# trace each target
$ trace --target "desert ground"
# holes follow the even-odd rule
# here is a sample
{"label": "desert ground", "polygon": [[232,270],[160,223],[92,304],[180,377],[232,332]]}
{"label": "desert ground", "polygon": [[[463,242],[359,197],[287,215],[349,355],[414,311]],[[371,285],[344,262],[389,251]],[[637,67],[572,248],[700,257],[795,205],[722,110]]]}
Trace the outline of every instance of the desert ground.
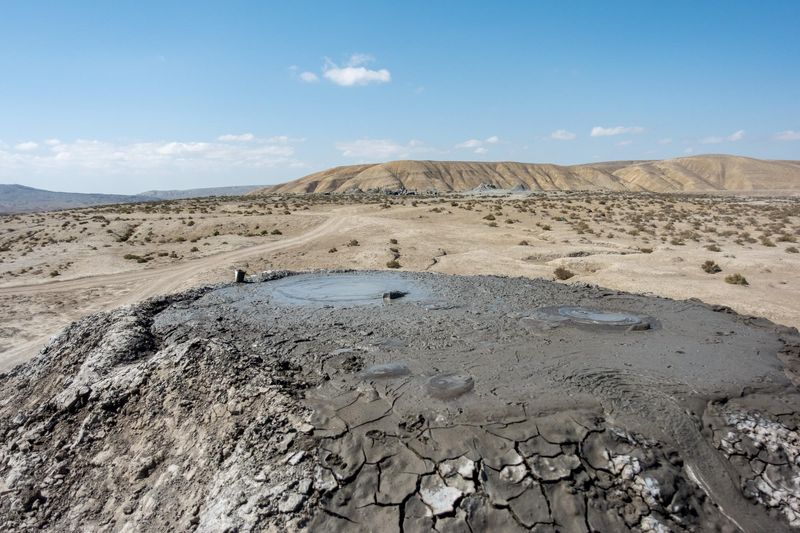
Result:
{"label": "desert ground", "polygon": [[[517,192],[485,190],[446,195],[255,195],[107,206],[2,218],[2,359],[0,415],[1,514],[9,531],[94,529],[286,531],[787,531],[800,525],[800,441],[796,386],[800,381],[799,292],[800,199],[792,196],[686,195],[618,192]],[[248,283],[232,283],[234,268],[249,271]]]}
{"label": "desert ground", "polygon": [[[779,324],[800,327],[800,256],[796,242],[800,232],[800,199],[793,197],[679,195],[562,192],[556,193],[476,195],[437,197],[362,195],[252,196],[187,200],[7,216],[0,218],[0,316],[0,368],[7,369],[34,356],[58,330],[79,317],[201,284],[230,281],[234,267],[253,272],[280,269],[396,269],[470,275],[482,274],[555,279],[557,268],[564,284],[588,283],[619,290],[726,305],[740,313],[765,317]],[[748,285],[727,282],[738,273]]]}

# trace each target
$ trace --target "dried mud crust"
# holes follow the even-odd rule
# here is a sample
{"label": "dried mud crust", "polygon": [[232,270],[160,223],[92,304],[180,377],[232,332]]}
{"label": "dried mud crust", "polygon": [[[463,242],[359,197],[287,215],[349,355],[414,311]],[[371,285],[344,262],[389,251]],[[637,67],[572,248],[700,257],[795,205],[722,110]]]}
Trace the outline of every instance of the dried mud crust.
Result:
{"label": "dried mud crust", "polygon": [[[254,531],[258,530],[363,531],[785,531],[794,523],[797,502],[796,394],[791,383],[797,332],[692,301],[679,302],[594,288],[520,279],[366,272],[370,283],[383,280],[387,292],[401,287],[409,296],[383,303],[382,294],[352,303],[297,303],[274,297],[272,280],[282,278],[280,287],[292,287],[288,272],[273,272],[244,284],[209,287],[86,318],[68,327],[35,360],[0,377],[0,523],[9,531],[44,530]],[[555,323],[544,328],[534,319],[537,308],[574,306],[654,318],[660,327],[647,330],[588,330]],[[459,376],[459,393],[439,395],[429,387],[449,375]],[[322,271],[295,276],[298,281],[341,274]],[[748,439],[771,451],[761,459]]]}

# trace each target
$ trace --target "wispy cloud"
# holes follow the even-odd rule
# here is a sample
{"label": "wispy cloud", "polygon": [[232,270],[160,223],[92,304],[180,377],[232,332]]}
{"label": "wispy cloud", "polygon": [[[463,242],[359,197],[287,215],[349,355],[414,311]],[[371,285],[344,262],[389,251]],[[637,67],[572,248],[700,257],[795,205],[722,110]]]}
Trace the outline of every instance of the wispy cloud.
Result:
{"label": "wispy cloud", "polygon": [[262,139],[248,133],[237,135],[222,135],[215,141],[160,141],[119,143],[111,141],[79,139],[72,141],[48,140],[41,144],[29,141],[15,145],[13,150],[0,145],[0,172],[63,175],[79,174],[94,175],[146,175],[153,172],[196,171],[228,171],[239,168],[259,169],[282,165],[291,166],[299,163],[294,157],[296,144],[303,141],[282,136]]}
{"label": "wispy cloud", "polygon": [[307,83],[315,83],[319,81],[319,77],[314,73],[309,71],[304,71],[299,74],[299,78],[303,81]]}
{"label": "wispy cloud", "polygon": [[670,144],[672,143],[672,139],[670,138],[663,138],[658,141],[659,144],[664,145]]}
{"label": "wispy cloud", "polygon": [[626,146],[631,145],[633,141],[629,140],[624,140],[616,143],[616,145],[622,147]]}
{"label": "wispy cloud", "polygon": [[717,144],[725,142],[735,142],[741,140],[745,137],[745,130],[739,130],[727,136],[711,136],[700,139],[699,142],[702,144]]}
{"label": "wispy cloud", "polygon": [[610,127],[594,126],[589,134],[593,137],[600,137],[615,136],[625,134],[641,134],[646,130],[642,127],[638,126],[622,126]]}
{"label": "wispy cloud", "polygon": [[339,142],[335,144],[337,151],[338,149],[343,157],[365,160],[384,160],[408,158],[417,155],[434,151],[419,140],[412,140],[405,144],[399,143],[389,139],[359,139],[359,140]]}
{"label": "wispy cloud", "polygon": [[483,140],[477,139],[470,139],[454,145],[456,149],[461,149],[472,150],[474,154],[483,155],[488,153],[488,146],[498,144],[501,139],[497,136],[491,136]]}
{"label": "wispy cloud", "polygon": [[241,134],[227,134],[219,136],[218,139],[219,141],[228,142],[249,142],[254,140],[255,136],[251,133],[245,133]]}
{"label": "wispy cloud", "polygon": [[389,70],[385,68],[374,70],[365,66],[375,60],[367,54],[353,54],[345,64],[341,66],[329,59],[326,59],[322,72],[323,77],[337,85],[345,87],[362,86],[370,84],[376,84],[387,83],[391,81],[391,74]]}
{"label": "wispy cloud", "polygon": [[786,131],[779,132],[775,134],[774,139],[781,141],[795,141],[800,140],[800,131],[788,130],[784,130]]}
{"label": "wispy cloud", "polygon": [[37,142],[31,141],[25,141],[27,142],[22,142],[15,145],[14,148],[19,151],[28,151],[35,150],[39,146]]}
{"label": "wispy cloud", "polygon": [[727,137],[728,142],[729,141],[737,141],[742,140],[745,136],[745,131],[743,130],[739,130]]}
{"label": "wispy cloud", "polygon": [[558,130],[554,131],[550,134],[550,138],[555,140],[559,140],[566,141],[575,139],[578,136],[574,133],[563,129]]}

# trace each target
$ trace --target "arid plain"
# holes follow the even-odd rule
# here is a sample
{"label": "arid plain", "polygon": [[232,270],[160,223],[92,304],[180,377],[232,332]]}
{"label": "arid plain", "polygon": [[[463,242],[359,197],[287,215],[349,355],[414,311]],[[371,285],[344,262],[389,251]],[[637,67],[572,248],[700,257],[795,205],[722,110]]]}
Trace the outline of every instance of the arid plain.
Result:
{"label": "arid plain", "polygon": [[403,196],[373,194],[307,195],[273,194],[122,205],[0,217],[0,313],[4,318],[0,331],[0,369],[5,370],[32,357],[58,330],[79,317],[205,283],[230,281],[234,267],[256,272],[273,269],[395,269],[471,275],[480,274],[556,279],[565,284],[590,284],[626,291],[726,305],[743,314],[762,316],[783,325],[800,327],[800,256],[796,242],[800,233],[800,198],[793,196],[714,194],[677,195],[628,192],[576,192],[491,193]]}

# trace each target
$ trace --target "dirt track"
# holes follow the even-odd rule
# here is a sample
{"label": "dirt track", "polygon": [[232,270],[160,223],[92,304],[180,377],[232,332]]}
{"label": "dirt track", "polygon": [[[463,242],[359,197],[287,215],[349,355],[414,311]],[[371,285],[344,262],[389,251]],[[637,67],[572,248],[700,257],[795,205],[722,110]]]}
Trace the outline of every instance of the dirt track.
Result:
{"label": "dirt track", "polygon": [[[0,267],[0,371],[30,358],[58,330],[82,316],[198,285],[229,280],[233,266],[252,272],[287,269],[385,269],[390,260],[397,259],[402,270],[469,275],[498,275],[553,279],[555,268],[564,267],[573,275],[566,283],[585,282],[614,289],[680,299],[697,298],[706,302],[730,306],[740,313],[764,317],[787,326],[800,326],[800,285],[796,273],[800,267],[800,253],[789,253],[800,230],[796,201],[715,198],[712,210],[707,199],[587,194],[585,198],[570,196],[430,199],[396,198],[333,198],[212,200],[168,206],[168,211],[153,213],[139,208],[124,213],[117,210],[70,211],[2,220],[0,246],[6,248]],[[765,229],[764,244],[740,231],[741,219]],[[745,276],[749,286],[727,284],[723,278],[735,273]],[[700,267],[711,259],[723,271],[709,274]],[[646,211],[652,225],[639,218]]]}
{"label": "dirt track", "polygon": [[[176,292],[199,282],[202,275],[218,269],[228,268],[247,258],[309,243],[336,231],[348,221],[348,216],[330,216],[325,222],[298,236],[214,255],[186,263],[119,273],[84,277],[73,279],[32,284],[0,287],[0,296],[21,297],[44,295],[61,292],[88,290],[99,287],[120,292],[118,297],[90,309],[82,309],[71,318],[76,319],[85,314],[139,302],[154,296]],[[0,354],[0,371],[10,368],[30,358],[54,335],[67,324],[55,321],[52,327],[42,330],[39,336]]]}

